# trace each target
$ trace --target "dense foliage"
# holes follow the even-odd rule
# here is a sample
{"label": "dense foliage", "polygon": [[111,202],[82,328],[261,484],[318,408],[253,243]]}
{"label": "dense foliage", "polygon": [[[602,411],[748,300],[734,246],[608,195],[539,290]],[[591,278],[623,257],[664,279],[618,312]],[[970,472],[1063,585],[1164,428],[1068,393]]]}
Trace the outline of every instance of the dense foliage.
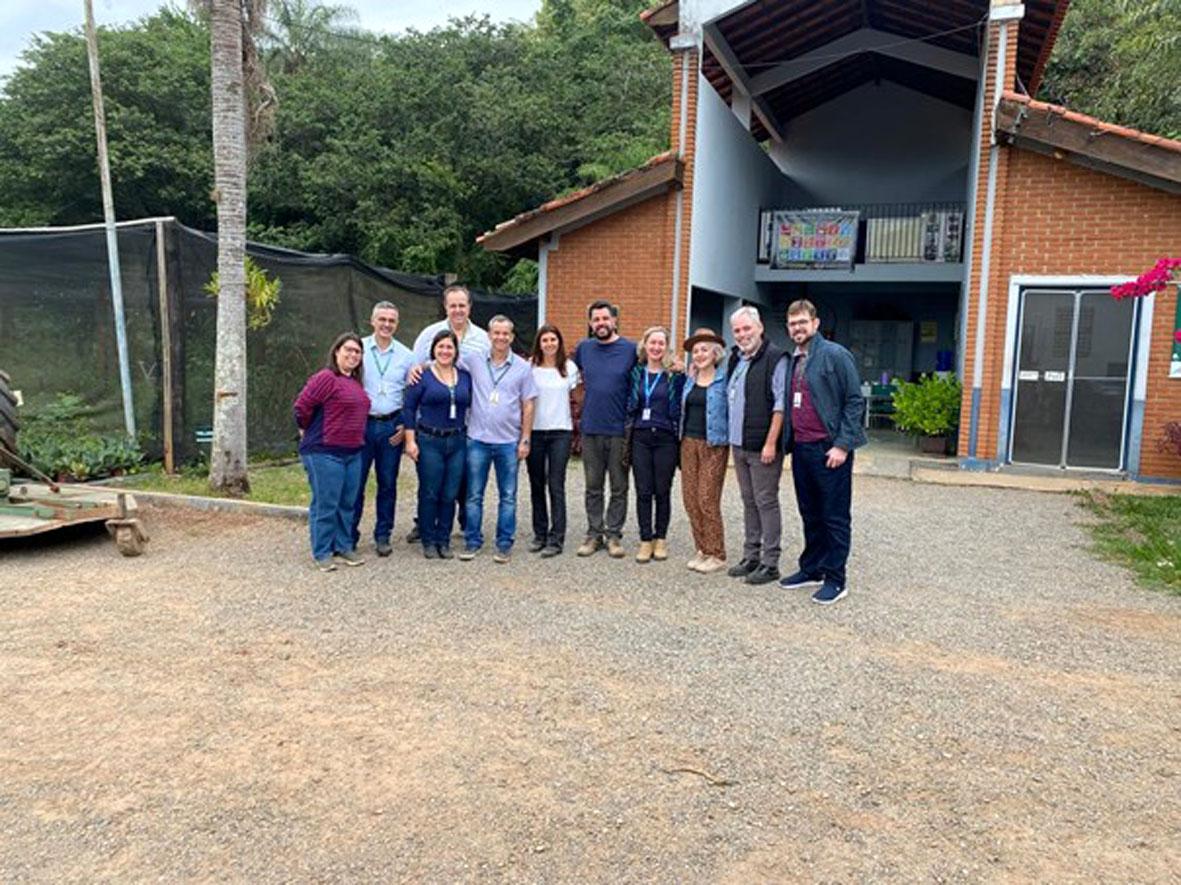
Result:
{"label": "dense foliage", "polygon": [[[485,18],[465,18],[425,33],[379,36],[352,28],[348,11],[300,0],[286,0],[271,3],[270,34],[261,46],[279,102],[274,135],[254,156],[250,176],[250,236],[304,250],[354,253],[371,262],[409,271],[452,272],[484,285],[527,286],[533,270],[525,266],[509,279],[510,263],[474,246],[478,233],[565,190],[642,162],[667,145],[670,75],[668,55],[637,17],[646,0],[546,0],[534,23],[495,25]],[[116,206],[121,218],[174,214],[188,224],[212,230],[209,41],[206,24],[187,12],[166,9],[131,26],[102,30],[100,37]],[[93,221],[101,216],[85,49],[80,33],[37,36],[0,93],[0,225],[63,224]]]}
{"label": "dense foliage", "polygon": [[1112,122],[1171,137],[1181,136],[1181,0],[1072,0],[1045,75],[1039,97]]}

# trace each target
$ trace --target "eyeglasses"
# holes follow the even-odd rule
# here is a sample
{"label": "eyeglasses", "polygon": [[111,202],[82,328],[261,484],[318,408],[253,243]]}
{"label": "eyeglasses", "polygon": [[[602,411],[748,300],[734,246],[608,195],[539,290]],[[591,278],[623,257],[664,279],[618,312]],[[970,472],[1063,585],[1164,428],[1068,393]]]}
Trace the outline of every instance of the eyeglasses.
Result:
{"label": "eyeglasses", "polygon": [[360,355],[362,352],[362,350],[354,345],[352,346],[343,346],[340,350],[344,352],[356,355]]}

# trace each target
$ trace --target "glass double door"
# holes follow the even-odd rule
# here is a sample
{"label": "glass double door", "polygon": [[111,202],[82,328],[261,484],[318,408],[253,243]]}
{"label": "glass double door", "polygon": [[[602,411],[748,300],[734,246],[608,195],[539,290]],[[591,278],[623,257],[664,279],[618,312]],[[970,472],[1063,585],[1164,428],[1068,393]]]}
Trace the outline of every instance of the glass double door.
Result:
{"label": "glass double door", "polygon": [[1069,467],[1116,470],[1122,468],[1128,403],[1134,305],[1131,299],[1116,301],[1107,290],[1029,290],[1023,291],[1013,412],[1011,458],[1013,462]]}

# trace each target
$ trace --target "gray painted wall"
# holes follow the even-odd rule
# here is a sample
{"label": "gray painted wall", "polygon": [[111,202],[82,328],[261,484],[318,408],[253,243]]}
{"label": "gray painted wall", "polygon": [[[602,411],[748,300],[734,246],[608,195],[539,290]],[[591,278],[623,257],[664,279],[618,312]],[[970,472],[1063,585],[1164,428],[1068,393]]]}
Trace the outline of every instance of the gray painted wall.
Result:
{"label": "gray painted wall", "polygon": [[966,200],[971,143],[972,112],[883,80],[881,84],[867,84],[789,122],[785,143],[775,152],[787,176],[818,205]]}
{"label": "gray painted wall", "polygon": [[752,300],[760,299],[759,290],[754,280],[759,210],[781,204],[790,183],[703,77],[700,81],[696,135],[697,171],[693,189],[690,271],[690,285]]}

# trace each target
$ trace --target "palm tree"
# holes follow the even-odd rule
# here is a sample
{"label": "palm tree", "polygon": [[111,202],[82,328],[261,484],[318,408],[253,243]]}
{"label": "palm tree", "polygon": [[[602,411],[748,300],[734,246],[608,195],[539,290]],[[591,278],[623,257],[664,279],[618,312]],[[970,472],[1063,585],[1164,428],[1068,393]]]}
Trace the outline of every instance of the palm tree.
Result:
{"label": "palm tree", "polygon": [[284,73],[293,73],[303,66],[311,56],[323,49],[334,48],[351,39],[361,38],[361,33],[356,27],[359,21],[356,11],[349,6],[321,4],[315,0],[274,0],[268,5],[271,11],[270,25],[265,32],[266,59],[273,66],[277,65]]}
{"label": "palm tree", "polygon": [[251,0],[210,0],[213,143],[215,184],[214,197],[217,204],[219,294],[217,306],[213,436],[210,463],[210,484],[215,490],[234,495],[245,495],[249,490],[247,467],[246,299],[245,276],[247,135],[247,98],[244,72],[243,35],[249,16],[244,4]]}

